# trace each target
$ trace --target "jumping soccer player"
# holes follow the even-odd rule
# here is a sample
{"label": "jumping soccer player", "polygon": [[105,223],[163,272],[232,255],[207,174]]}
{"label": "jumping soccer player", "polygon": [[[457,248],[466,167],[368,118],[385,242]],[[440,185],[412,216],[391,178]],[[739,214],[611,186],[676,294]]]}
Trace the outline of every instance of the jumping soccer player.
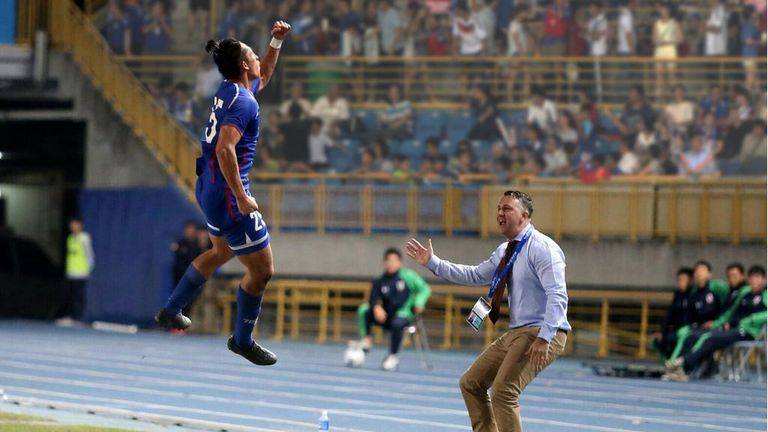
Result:
{"label": "jumping soccer player", "polygon": [[282,41],[290,30],[290,25],[278,20],[271,29],[272,39],[265,57],[261,60],[249,46],[235,39],[209,40],[206,47],[224,78],[214,97],[208,124],[201,139],[203,157],[197,158],[197,171],[196,198],[205,215],[213,248],[196,258],[188,268],[165,305],[155,316],[156,323],[162,327],[182,330],[188,328],[192,321],[180,312],[198,293],[204,283],[216,269],[236,255],[247,269],[237,292],[237,309],[234,333],[228,340],[228,349],[257,365],[272,365],[278,360],[276,355],[258,344],[252,339],[252,332],[260,313],[263,294],[273,272],[273,261],[268,232],[257,205],[249,190],[248,173],[252,166],[259,132],[260,110],[254,94],[265,87],[274,71]]}

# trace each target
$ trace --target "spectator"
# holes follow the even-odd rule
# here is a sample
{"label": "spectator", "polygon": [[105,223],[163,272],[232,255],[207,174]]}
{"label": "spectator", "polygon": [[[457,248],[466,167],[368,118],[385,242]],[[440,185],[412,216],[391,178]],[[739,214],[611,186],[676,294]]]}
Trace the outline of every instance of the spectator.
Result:
{"label": "spectator", "polygon": [[536,123],[529,123],[525,130],[523,139],[522,146],[525,150],[529,150],[538,153],[544,151],[543,139],[544,141],[544,134],[541,130]]}
{"label": "spectator", "polygon": [[347,100],[339,96],[339,89],[337,83],[331,83],[328,87],[327,94],[317,99],[312,109],[312,116],[320,118],[323,122],[323,129],[327,131],[331,126],[340,124],[349,120],[349,110]]}
{"label": "spectator", "polygon": [[639,161],[637,155],[633,152],[630,139],[626,138],[619,143],[619,151],[620,157],[617,164],[618,173],[622,175],[635,175],[640,169]]}
{"label": "spectator", "polygon": [[230,38],[234,39],[238,39],[239,35],[239,31],[241,23],[240,19],[241,13],[241,0],[227,0],[225,12],[221,19],[217,33],[217,37],[220,39]]}
{"label": "spectator", "polygon": [[580,164],[576,167],[576,172],[581,181],[586,184],[592,184],[597,182],[609,180],[612,172],[606,164],[606,156],[603,154],[597,154],[593,156],[588,153],[583,153]]}
{"label": "spectator", "polygon": [[274,174],[281,171],[281,164],[279,160],[273,156],[271,146],[266,142],[260,142],[257,149],[258,154],[255,165],[259,172]]}
{"label": "spectator", "polygon": [[365,9],[365,15],[363,19],[363,49],[366,60],[369,64],[374,64],[378,63],[378,59],[382,49],[380,42],[380,38],[381,28],[379,23],[378,14],[375,2],[369,2]]}
{"label": "spectator", "polygon": [[766,295],[766,282],[765,269],[761,266],[752,266],[748,273],[749,287],[743,287],[733,306],[722,314],[712,325],[712,330],[707,333],[705,337],[697,338],[695,344],[690,344],[686,355],[666,363],[669,372],[665,375],[666,379],[678,381],[688,381],[688,373],[693,371],[706,360],[710,358],[715,351],[725,348],[739,341],[754,340],[764,328],[767,316],[766,309],[768,302]]}
{"label": "spectator", "polygon": [[436,158],[442,155],[440,151],[440,140],[437,136],[433,136],[426,139],[425,144],[425,149],[424,158]]}
{"label": "spectator", "polygon": [[557,123],[557,128],[555,133],[560,142],[564,144],[564,145],[570,143],[575,145],[578,144],[579,138],[575,117],[568,110],[564,110],[559,117]]}
{"label": "spectator", "polygon": [[[287,162],[289,171],[295,170],[301,172],[311,171],[309,164],[310,160],[309,147],[310,124],[308,119],[302,118],[303,112],[299,106],[295,105],[289,109],[289,113],[285,120],[278,123],[279,132],[283,139],[282,143],[273,142],[282,152],[282,158]],[[282,118],[279,111],[273,111],[270,115],[270,120],[274,116],[277,120]]]}
{"label": "spectator", "polygon": [[412,172],[410,159],[406,155],[399,154],[394,157],[394,169],[392,173],[392,177],[399,180],[407,180],[411,178],[414,173]]}
{"label": "spectator", "polygon": [[479,86],[474,88],[469,105],[470,111],[475,123],[470,130],[466,139],[475,140],[494,140],[500,137],[498,126],[496,122],[497,114],[497,110],[495,102],[493,100],[487,87]]}
{"label": "spectator", "polygon": [[210,0],[189,0],[188,5],[189,11],[187,15],[187,21],[188,31],[198,31],[205,35],[209,34],[208,28],[209,22]]}
{"label": "spectator", "polygon": [[[203,252],[198,240],[198,228],[196,224],[192,222],[186,222],[183,229],[183,237],[177,240],[171,244],[170,248],[173,254],[173,278],[174,286],[178,284],[187,269],[194,259]],[[191,307],[202,290],[200,290],[183,310],[184,316],[190,316],[190,311]]]}
{"label": "spectator", "polygon": [[677,164],[673,160],[668,147],[665,143],[660,143],[663,145],[654,145],[650,149],[653,156],[658,148],[658,155],[659,165],[661,166],[663,175],[679,175],[679,168]]}
{"label": "spectator", "polygon": [[663,360],[667,360],[672,353],[677,341],[677,331],[682,327],[687,324],[685,319],[688,308],[688,298],[690,294],[690,288],[693,277],[693,269],[686,267],[682,267],[677,271],[676,287],[673,298],[667,309],[666,315],[662,322],[660,331],[655,333],[653,337],[652,344]]}
{"label": "spectator", "polygon": [[561,147],[557,143],[556,139],[551,137],[547,139],[545,146],[545,152],[543,156],[544,162],[544,167],[543,174],[550,177],[567,175],[569,171],[569,164],[567,156]]}
{"label": "spectator", "polygon": [[454,20],[452,33],[454,37],[454,46],[453,53],[467,56],[478,56],[484,54],[485,40],[488,36],[482,27],[477,21],[476,17],[470,15],[467,6],[462,2],[457,5],[456,10],[456,15]]}
{"label": "spectator", "polygon": [[674,86],[674,100],[665,107],[664,114],[667,122],[674,136],[678,136],[686,133],[689,127],[694,122],[694,104],[685,99],[685,88],[681,85]]}
{"label": "spectator", "polygon": [[619,13],[617,27],[617,47],[616,51],[619,56],[631,56],[635,54],[635,47],[636,41],[633,9],[635,5],[635,0],[621,0],[620,3]]}
{"label": "spectator", "polygon": [[431,293],[429,285],[414,271],[402,268],[402,254],[397,248],[388,248],[384,254],[384,273],[377,279],[373,281],[368,303],[361,305],[357,311],[362,350],[368,354],[372,345],[371,329],[372,325],[379,325],[391,331],[389,354],[384,360],[381,366],[384,370],[392,371],[397,369],[399,362],[397,355],[400,349],[404,330],[413,320],[415,316],[419,316],[423,312]]}
{"label": "spectator", "polygon": [[483,41],[484,46],[483,51],[486,55],[495,55],[496,53],[494,36],[496,33],[496,14],[491,6],[492,0],[470,0],[472,5],[472,15],[475,21],[483,31],[486,36]]}
{"label": "spectator", "polygon": [[74,321],[79,321],[83,320],[86,301],[86,286],[91,273],[94,267],[94,254],[90,235],[83,228],[81,219],[73,218],[69,224],[70,233],[67,238],[66,249],[66,286],[67,290],[64,303],[60,312],[61,319],[57,321],[57,325],[72,325]]}
{"label": "spectator", "polygon": [[[678,58],[677,45],[683,41],[683,32],[678,22],[671,16],[670,3],[660,3],[658,7],[659,18],[654,24],[652,36],[654,46],[655,46],[654,56],[657,60],[655,64],[656,80],[656,101],[660,101],[665,87],[670,88],[676,85],[676,63],[673,61]],[[665,63],[658,60],[673,60]]]}
{"label": "spectator", "polygon": [[638,151],[643,150],[648,150],[652,146],[657,144],[658,138],[653,126],[653,123],[649,121],[644,121],[640,123],[640,129],[636,136],[635,143],[635,147]]}
{"label": "spectator", "polygon": [[192,124],[195,112],[194,105],[190,93],[190,87],[187,83],[179,82],[174,86],[174,96],[169,105],[168,109],[170,114],[184,127],[191,132],[194,132]]}
{"label": "spectator", "polygon": [[743,90],[740,90],[735,93],[734,101],[735,99],[735,107],[737,119],[740,121],[746,121],[752,119],[754,114],[752,106],[747,92]]}
{"label": "spectator", "polygon": [[681,162],[680,167],[680,174],[694,177],[718,175],[713,153],[704,147],[701,133],[695,130],[690,137],[690,150],[680,155]]}
{"label": "spectator", "polygon": [[548,132],[552,131],[558,119],[557,110],[553,102],[546,98],[544,91],[540,87],[536,86],[532,89],[531,100],[528,107],[527,116],[527,124],[534,123],[541,131]]}
{"label": "spectator", "polygon": [[374,154],[372,150],[368,148],[362,148],[360,156],[360,163],[357,168],[353,173],[359,175],[365,175],[372,174],[377,172],[374,165]]}
{"label": "spectator", "polygon": [[[544,19],[543,36],[540,42],[540,48],[536,51],[545,57],[560,57],[565,54],[566,40],[569,31],[568,0],[554,0],[548,6],[544,14]],[[553,86],[553,95],[560,95],[563,81],[563,69],[559,62],[549,62],[551,68],[546,75],[551,75]]]}
{"label": "spectator", "polygon": [[289,117],[291,110],[298,110],[300,120],[306,120],[312,116],[312,104],[304,97],[303,93],[304,91],[302,83],[298,81],[294,81],[291,86],[290,91],[289,99],[284,101],[280,106],[280,112],[282,116]]}
{"label": "spectator", "polygon": [[336,13],[337,29],[339,33],[341,51],[341,55],[346,56],[362,53],[362,48],[361,29],[362,21],[358,13],[351,8],[350,4],[350,0],[341,0],[336,3]]}
{"label": "spectator", "polygon": [[194,92],[194,99],[197,101],[210,100],[215,94],[224,79],[214,63],[211,55],[206,54],[202,58],[199,67],[196,72],[196,76]]}
{"label": "spectator", "polygon": [[101,32],[113,53],[117,55],[131,54],[131,29],[128,20],[125,15],[123,8],[117,0],[110,0],[108,10],[106,22],[102,28]]}
{"label": "spectator", "polygon": [[629,87],[628,96],[628,100],[625,104],[620,118],[617,118],[610,109],[605,108],[604,113],[609,120],[614,124],[622,135],[627,136],[637,134],[643,124],[652,123],[656,119],[656,114],[651,106],[647,103],[643,87],[637,84],[634,84]]}
{"label": "spectator", "polygon": [[309,55],[316,52],[316,42],[315,37],[318,24],[312,10],[312,2],[309,0],[302,0],[298,12],[293,18],[291,22],[292,27],[291,32],[291,44],[292,52],[302,55]]}
{"label": "spectator", "polygon": [[402,49],[402,34],[403,30],[400,18],[400,14],[398,10],[394,8],[392,0],[381,0],[378,15],[378,27],[380,30],[382,53],[390,56],[400,54]]}
{"label": "spectator", "polygon": [[167,52],[170,47],[172,30],[171,29],[170,21],[166,14],[165,8],[160,0],[156,0],[151,3],[150,10],[150,15],[145,17],[142,29],[142,33],[144,37],[142,50],[143,54],[161,54]]}
{"label": "spectator", "polygon": [[731,308],[736,302],[736,300],[742,288],[748,285],[746,278],[744,266],[741,263],[735,262],[730,264],[726,268],[726,274],[727,280],[730,290],[728,296],[724,305],[724,309],[727,310]]}
{"label": "spectator", "polygon": [[595,92],[599,101],[602,102],[603,96],[602,71],[602,66],[600,58],[607,55],[608,26],[608,22],[605,16],[602,2],[598,1],[594,1],[589,5],[590,19],[587,26],[588,33],[588,38],[590,42],[590,54],[594,60],[594,69],[593,80],[595,84]]}
{"label": "spectator", "polygon": [[757,120],[752,123],[751,132],[744,137],[739,155],[739,161],[746,167],[754,164],[755,161],[762,165],[764,175],[765,171],[765,163],[767,154],[766,143],[766,123],[760,120]]}
{"label": "spectator", "polygon": [[[242,40],[252,47],[264,47],[268,42],[267,38],[269,34],[270,27],[274,21],[269,22],[270,14],[267,8],[266,0],[252,0],[244,3],[243,7],[244,13],[241,19],[241,26]],[[284,44],[288,44],[287,40]]]}
{"label": "spectator", "polygon": [[142,54],[142,50],[144,42],[144,32],[143,30],[145,18],[145,14],[143,9],[138,0],[125,0],[121,3],[120,0],[116,0],[116,3],[122,5],[124,16],[128,23],[130,34],[130,53],[136,55]]}
{"label": "spectator", "polygon": [[403,139],[410,138],[413,134],[412,113],[411,102],[401,99],[400,87],[393,84],[389,88],[386,108],[380,112],[381,135],[386,138]]}
{"label": "spectator", "polygon": [[711,84],[709,87],[709,93],[703,97],[699,104],[699,107],[702,117],[708,113],[713,113],[719,125],[723,125],[729,115],[729,105],[727,100],[722,95],[722,90],[719,84]]}
{"label": "spectator", "polygon": [[389,158],[389,150],[386,143],[383,139],[375,139],[372,148],[374,157],[373,166],[373,171],[378,172],[390,173],[394,170],[394,166],[392,162]]}
{"label": "spectator", "polygon": [[508,75],[506,78],[506,98],[511,101],[514,100],[514,90],[518,74],[522,75],[522,82],[519,95],[527,95],[530,91],[530,75],[528,71],[527,63],[516,60],[517,57],[527,57],[529,54],[529,45],[527,32],[525,26],[525,22],[529,15],[529,9],[527,5],[519,5],[514,9],[508,29],[506,30],[507,42],[507,54],[510,58]]}
{"label": "spectator", "polygon": [[[710,10],[708,18],[706,22],[702,24],[702,30],[705,34],[705,49],[704,51],[706,56],[722,56],[726,55],[727,41],[727,33],[728,15],[725,8],[720,0],[710,0]],[[710,69],[708,75],[714,78],[715,70]],[[710,67],[716,67],[716,64],[711,64]]]}
{"label": "spectator", "polygon": [[636,174],[640,176],[654,176],[663,174],[663,167],[658,159],[659,153],[659,146],[655,145],[648,148],[639,148],[637,151],[639,171]]}
{"label": "spectator", "polygon": [[452,40],[451,33],[451,27],[445,24],[447,18],[445,17],[434,15],[427,15],[427,27],[429,30],[426,43],[426,53],[430,56],[443,56],[448,55],[451,45]]}
{"label": "spectator", "polygon": [[322,120],[316,118],[310,119],[310,131],[308,140],[309,150],[309,160],[312,170],[318,172],[326,171],[329,167],[328,160],[326,154],[327,149],[336,146],[336,143],[331,139],[326,131],[322,126]]}
{"label": "spectator", "polygon": [[455,177],[459,177],[463,175],[475,174],[477,171],[476,167],[473,153],[469,150],[461,150],[457,155],[453,173]]}
{"label": "spectator", "polygon": [[747,16],[748,18],[743,22],[740,34],[741,43],[742,47],[741,56],[745,58],[743,62],[745,73],[745,88],[749,91],[759,91],[757,84],[757,62],[755,59],[761,46],[765,43],[760,31],[760,27],[763,21],[762,16],[756,11],[748,9]]}
{"label": "spectator", "polygon": [[719,137],[719,131],[714,113],[706,113],[699,128],[700,132],[701,131],[704,142],[704,146],[710,151],[717,153],[717,149],[720,144]]}

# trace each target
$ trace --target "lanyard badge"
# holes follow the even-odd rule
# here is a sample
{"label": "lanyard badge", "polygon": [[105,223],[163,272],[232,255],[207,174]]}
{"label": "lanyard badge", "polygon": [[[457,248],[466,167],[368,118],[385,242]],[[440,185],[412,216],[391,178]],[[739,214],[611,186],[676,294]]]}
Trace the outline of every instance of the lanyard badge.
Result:
{"label": "lanyard badge", "polygon": [[[527,242],[533,231],[531,226],[526,232],[521,240],[520,240],[508,262],[503,269],[498,269],[493,276],[489,292],[489,298],[493,298],[502,280],[506,277],[520,253],[522,249]],[[477,332],[485,319],[491,311],[491,305],[481,296],[473,307],[466,319],[470,326]]]}

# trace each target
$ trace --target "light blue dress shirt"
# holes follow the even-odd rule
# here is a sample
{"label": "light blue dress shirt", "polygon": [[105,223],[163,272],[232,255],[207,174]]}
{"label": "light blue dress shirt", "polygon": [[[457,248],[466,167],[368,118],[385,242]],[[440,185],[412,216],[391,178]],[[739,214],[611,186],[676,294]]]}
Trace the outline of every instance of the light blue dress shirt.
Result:
{"label": "light blue dress shirt", "polygon": [[[510,321],[509,328],[530,327],[540,327],[538,337],[550,342],[558,330],[570,331],[571,327],[566,318],[568,301],[565,278],[565,256],[559,245],[529,224],[514,240],[521,240],[527,230],[534,230],[518,256],[508,277],[508,300],[510,308]],[[456,264],[441,259],[433,254],[426,267],[438,277],[454,283],[466,285],[488,285],[505,253],[507,241],[498,246],[488,259],[476,266]]]}

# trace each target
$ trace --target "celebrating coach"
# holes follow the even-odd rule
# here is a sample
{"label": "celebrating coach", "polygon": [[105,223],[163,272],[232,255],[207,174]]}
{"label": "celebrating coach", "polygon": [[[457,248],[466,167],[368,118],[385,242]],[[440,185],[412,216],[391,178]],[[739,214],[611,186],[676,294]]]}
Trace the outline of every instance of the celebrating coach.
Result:
{"label": "celebrating coach", "polygon": [[550,238],[536,230],[530,221],[534,209],[531,198],[523,192],[507,191],[500,199],[497,210],[497,221],[500,231],[508,240],[497,248],[487,260],[475,266],[455,264],[437,257],[433,252],[431,238],[426,248],[413,238],[407,243],[407,252],[409,256],[441,278],[458,284],[477,285],[490,284],[490,311],[482,312],[487,303],[482,297],[478,302],[468,320],[478,329],[486,313],[493,323],[498,319],[501,301],[508,285],[510,317],[509,330],[487,347],[460,379],[460,386],[472,424],[473,431],[492,432],[522,432],[519,402],[519,394],[539,373],[563,352],[570,327],[566,317],[568,299],[565,280],[565,257],[560,247]]}

